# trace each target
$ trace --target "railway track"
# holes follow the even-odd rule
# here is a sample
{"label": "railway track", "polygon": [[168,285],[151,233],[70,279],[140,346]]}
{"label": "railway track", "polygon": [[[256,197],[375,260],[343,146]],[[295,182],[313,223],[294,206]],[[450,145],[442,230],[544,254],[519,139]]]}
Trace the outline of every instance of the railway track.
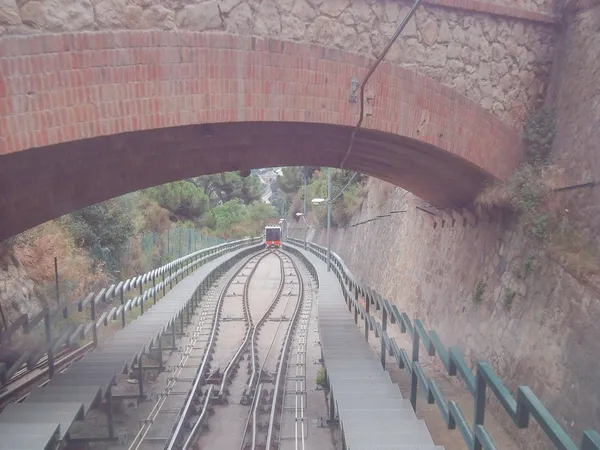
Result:
{"label": "railway track", "polygon": [[275,439],[279,426],[278,419],[281,419],[281,414],[277,414],[282,404],[282,392],[287,364],[287,359],[294,330],[304,296],[302,279],[300,273],[293,260],[288,257],[288,267],[284,268],[288,277],[293,277],[290,281],[297,284],[297,290],[293,295],[290,289],[285,303],[280,302],[279,306],[280,317],[273,310],[272,321],[276,326],[274,330],[263,330],[262,337],[270,342],[261,367],[261,372],[264,377],[257,389],[253,404],[248,415],[246,431],[240,446],[241,450],[269,449],[273,447]]}
{"label": "railway track", "polygon": [[[303,298],[302,277],[293,260],[281,251],[265,251],[249,259],[225,284],[218,298],[209,340],[190,395],[175,426],[167,449],[195,449],[214,448],[271,449],[277,440],[287,357]],[[240,366],[247,369],[247,376],[243,375],[244,370],[237,370]]]}
{"label": "railway track", "polygon": [[[174,395],[177,396],[178,384],[189,385],[188,394],[178,419],[169,433],[170,437],[167,441],[167,449],[178,448],[181,440],[186,438],[189,433],[187,426],[190,420],[196,417],[200,396],[204,394],[204,400],[206,404],[212,399],[214,386],[210,385],[203,394],[201,387],[207,377],[212,358],[212,353],[220,331],[221,321],[223,317],[225,300],[233,286],[238,287],[244,285],[239,282],[246,279],[254,266],[263,258],[267,256],[268,252],[262,251],[247,258],[238,267],[233,269],[229,279],[216,297],[209,295],[203,304],[199,319],[190,339],[181,355],[180,361],[176,365],[156,403],[146,418],[142,421],[140,429],[129,446],[128,450],[136,450],[140,448],[152,448],[154,443],[152,436],[152,429],[156,422],[164,419],[158,416],[169,410],[168,399]],[[194,377],[190,385],[185,378],[185,370],[193,366],[193,358],[200,358]],[[164,448],[159,439],[157,447]],[[208,338],[205,344],[201,342],[204,337]]]}

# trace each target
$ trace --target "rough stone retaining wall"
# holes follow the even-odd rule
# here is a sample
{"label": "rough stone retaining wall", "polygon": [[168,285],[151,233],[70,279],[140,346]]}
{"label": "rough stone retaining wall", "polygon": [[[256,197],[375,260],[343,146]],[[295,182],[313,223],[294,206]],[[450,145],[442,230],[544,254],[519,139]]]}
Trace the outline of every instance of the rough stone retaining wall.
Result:
{"label": "rough stone retaining wall", "polygon": [[[368,196],[359,215],[350,222],[355,223],[394,211],[407,210],[351,229],[332,231],[332,246],[356,275],[413,317],[423,320],[426,329],[436,329],[445,345],[458,345],[471,360],[482,359],[488,360],[514,395],[520,384],[529,385],[573,438],[580,440],[582,429],[597,428],[600,421],[600,392],[597,387],[600,370],[600,306],[597,292],[583,286],[555,263],[542,256],[511,226],[499,219],[473,226],[456,223],[454,227],[434,228],[426,213],[415,208],[419,202],[414,196],[383,182],[370,180]],[[533,433],[519,431],[493,401],[492,408],[500,422],[519,443],[519,448],[542,450],[554,448],[534,425]],[[307,238],[326,245],[326,232],[321,229]],[[475,285],[481,281],[485,287],[480,300],[474,300]],[[511,306],[506,306],[507,294],[514,291]]]}
{"label": "rough stone retaining wall", "polygon": [[[600,0],[590,0],[585,2],[572,2],[581,8],[580,12],[567,17],[566,26],[561,33],[554,79],[551,89],[551,97],[556,108],[557,124],[554,154],[555,163],[566,170],[567,184],[571,185],[593,181],[600,182],[600,161],[598,154],[600,145]],[[578,189],[564,194],[570,201],[567,214],[569,220],[578,224],[582,230],[600,246],[600,186],[593,188]]]}
{"label": "rough stone retaining wall", "polygon": [[[0,0],[0,38],[4,34],[98,30],[104,29],[219,30],[230,33],[273,37],[339,48],[371,56],[377,56],[394,32],[399,22],[409,10],[410,1],[396,0],[210,0],[197,3],[178,0]],[[556,18],[552,14],[554,0],[467,0],[426,0],[388,55],[390,61],[414,69],[450,86],[494,113],[510,124],[520,121],[528,108],[545,93],[554,47],[553,40]]]}

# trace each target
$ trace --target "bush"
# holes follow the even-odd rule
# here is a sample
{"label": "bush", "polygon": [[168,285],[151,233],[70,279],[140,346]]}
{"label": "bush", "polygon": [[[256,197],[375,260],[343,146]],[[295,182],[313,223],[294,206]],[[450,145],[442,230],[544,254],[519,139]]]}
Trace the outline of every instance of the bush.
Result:
{"label": "bush", "polygon": [[76,245],[82,248],[89,249],[91,255],[97,260],[106,264],[109,269],[114,270],[117,266],[122,254],[135,230],[133,219],[132,207],[128,198],[122,197],[89,206],[64,217],[63,222],[73,238]]}
{"label": "bush", "polygon": [[532,111],[528,114],[524,127],[523,135],[523,139],[526,145],[526,155],[530,163],[547,163],[551,154],[555,132],[556,124],[554,110],[548,107],[543,107],[538,110]]}
{"label": "bush", "polygon": [[513,301],[516,295],[515,291],[509,288],[506,288],[504,294],[504,305],[508,310],[512,305]]}
{"label": "bush", "polygon": [[485,286],[486,288],[485,282],[481,281],[483,280],[478,280],[474,288],[473,297],[473,299],[472,297],[474,303],[481,303],[483,300],[483,296],[485,292]]}
{"label": "bush", "polygon": [[[332,196],[338,196],[334,200],[332,206],[332,226],[337,226],[342,227],[348,224],[351,217],[359,210],[366,195],[366,190],[363,184],[363,176],[350,171],[339,169],[331,169],[332,189]],[[307,189],[309,199],[316,198],[327,198],[327,171],[316,171],[313,175],[312,180]],[[322,227],[327,226],[327,206],[324,202],[323,204],[310,206],[314,214],[316,222]]]}
{"label": "bush", "polygon": [[326,371],[324,367],[320,367],[318,371],[316,378],[316,384],[323,387],[326,387],[327,382],[327,378]]}

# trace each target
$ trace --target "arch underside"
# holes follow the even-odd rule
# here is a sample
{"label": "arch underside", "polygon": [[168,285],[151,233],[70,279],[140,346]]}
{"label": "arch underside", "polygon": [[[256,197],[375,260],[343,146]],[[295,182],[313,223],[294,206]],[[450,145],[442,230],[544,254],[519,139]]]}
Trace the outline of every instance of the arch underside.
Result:
{"label": "arch underside", "polygon": [[[272,122],[239,122],[183,126],[119,134],[31,149],[4,156],[0,168],[0,241],[34,226],[94,203],[148,187],[198,175],[250,168],[303,165],[339,167],[348,147],[351,127],[308,123]],[[469,203],[491,177],[473,164],[439,148],[411,139],[393,134],[369,130],[360,130],[345,167],[392,183],[410,191],[438,208],[459,207]]]}

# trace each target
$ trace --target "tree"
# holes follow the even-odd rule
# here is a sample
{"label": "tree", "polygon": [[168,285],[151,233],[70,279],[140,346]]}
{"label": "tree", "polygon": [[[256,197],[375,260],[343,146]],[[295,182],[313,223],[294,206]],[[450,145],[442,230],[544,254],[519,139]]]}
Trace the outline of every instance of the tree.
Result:
{"label": "tree", "polygon": [[184,181],[178,181],[147,189],[145,192],[146,195],[156,201],[159,205],[168,210],[175,215],[190,220],[198,219],[209,207],[209,200],[204,190]]}
{"label": "tree", "polygon": [[238,223],[246,219],[248,212],[241,201],[237,198],[217,206],[210,211],[210,217],[208,219],[214,226],[208,228],[213,228],[218,233],[224,233],[231,228],[234,223]]}
{"label": "tree", "polygon": [[276,211],[285,213],[285,209],[286,203],[288,203],[286,195],[279,189],[276,182],[271,184],[271,195],[270,202],[276,210]]}
{"label": "tree", "polygon": [[282,175],[278,175],[276,179],[277,187],[284,193],[289,197],[294,195],[304,183],[303,177],[302,168],[293,166],[295,167],[284,167],[282,170]]}
{"label": "tree", "polygon": [[254,174],[248,177],[242,177],[236,172],[225,172],[220,174],[204,175],[190,179],[191,182],[205,191],[214,204],[227,202],[235,198],[240,198],[244,204],[249,204],[260,199],[261,184],[259,178]]}

